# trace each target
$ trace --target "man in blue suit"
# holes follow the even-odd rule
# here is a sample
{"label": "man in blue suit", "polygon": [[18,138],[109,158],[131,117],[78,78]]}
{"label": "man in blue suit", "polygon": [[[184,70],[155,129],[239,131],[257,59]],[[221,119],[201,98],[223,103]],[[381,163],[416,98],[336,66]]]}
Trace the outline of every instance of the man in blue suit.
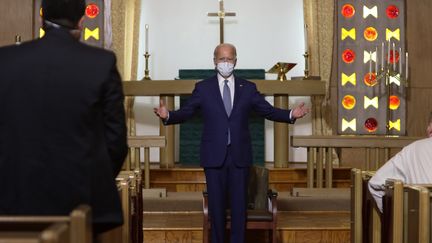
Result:
{"label": "man in blue suit", "polygon": [[302,104],[291,110],[284,110],[275,108],[265,100],[263,96],[258,92],[255,84],[249,81],[240,78],[234,77],[233,72],[237,60],[236,49],[233,45],[224,43],[217,46],[214,52],[214,62],[218,75],[197,83],[193,92],[186,105],[175,111],[169,111],[161,100],[160,106],[154,109],[155,114],[161,118],[166,125],[181,123],[194,115],[197,110],[201,110],[203,121],[203,130],[200,149],[200,162],[205,171],[212,231],[211,242],[216,243],[224,242],[225,223],[227,203],[227,198],[230,198],[232,224],[231,225],[231,243],[244,243],[245,234],[247,187],[249,168],[252,163],[252,151],[248,120],[251,110],[271,121],[294,123],[297,118],[301,118],[310,111]]}

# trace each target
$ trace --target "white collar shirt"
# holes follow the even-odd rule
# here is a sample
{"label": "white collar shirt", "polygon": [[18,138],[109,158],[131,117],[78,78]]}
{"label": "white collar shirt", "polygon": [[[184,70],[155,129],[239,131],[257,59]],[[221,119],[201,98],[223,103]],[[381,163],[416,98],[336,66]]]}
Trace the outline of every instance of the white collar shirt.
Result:
{"label": "white collar shirt", "polygon": [[235,82],[234,84],[235,80],[235,79],[233,75],[231,75],[227,78],[226,79],[224,78],[218,73],[217,76],[220,92],[222,98],[223,100],[223,91],[225,82],[223,81],[228,80],[228,82],[227,84],[230,90],[231,98],[231,102],[232,106],[234,102]]}

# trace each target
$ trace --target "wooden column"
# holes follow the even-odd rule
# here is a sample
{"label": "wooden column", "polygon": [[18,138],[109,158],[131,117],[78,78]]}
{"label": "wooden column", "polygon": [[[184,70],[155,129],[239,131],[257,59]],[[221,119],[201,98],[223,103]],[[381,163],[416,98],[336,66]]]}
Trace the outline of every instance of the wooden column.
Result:
{"label": "wooden column", "polygon": [[[165,136],[166,140],[166,144],[165,148],[160,148],[160,168],[170,168],[174,167],[175,159],[175,126],[165,126],[161,120],[160,125],[160,136]],[[170,110],[174,110],[174,95],[161,95],[160,98],[165,103],[167,108]]]}
{"label": "wooden column", "polygon": [[[288,144],[289,132],[288,123],[274,122],[274,168],[284,168],[288,167],[289,151]],[[274,95],[274,106],[277,108],[288,109],[288,95]]]}

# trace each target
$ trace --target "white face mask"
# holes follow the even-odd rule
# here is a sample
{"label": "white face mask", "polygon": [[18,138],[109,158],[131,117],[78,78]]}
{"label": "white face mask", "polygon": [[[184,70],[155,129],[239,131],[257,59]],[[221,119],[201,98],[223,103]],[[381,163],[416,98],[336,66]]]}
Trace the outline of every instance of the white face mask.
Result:
{"label": "white face mask", "polygon": [[216,66],[217,70],[221,76],[225,78],[230,77],[234,70],[234,64],[229,62],[221,62],[216,64],[218,65]]}

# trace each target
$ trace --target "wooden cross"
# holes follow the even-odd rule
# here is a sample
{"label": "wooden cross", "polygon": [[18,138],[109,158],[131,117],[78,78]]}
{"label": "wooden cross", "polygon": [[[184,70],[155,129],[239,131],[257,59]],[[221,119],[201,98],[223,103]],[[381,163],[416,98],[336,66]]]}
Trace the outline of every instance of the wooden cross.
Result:
{"label": "wooden cross", "polygon": [[224,0],[219,0],[219,11],[216,13],[208,13],[207,16],[212,17],[219,17],[220,33],[220,42],[221,44],[224,43],[224,18],[227,16],[236,16],[236,13],[232,12],[225,12],[224,7]]}

